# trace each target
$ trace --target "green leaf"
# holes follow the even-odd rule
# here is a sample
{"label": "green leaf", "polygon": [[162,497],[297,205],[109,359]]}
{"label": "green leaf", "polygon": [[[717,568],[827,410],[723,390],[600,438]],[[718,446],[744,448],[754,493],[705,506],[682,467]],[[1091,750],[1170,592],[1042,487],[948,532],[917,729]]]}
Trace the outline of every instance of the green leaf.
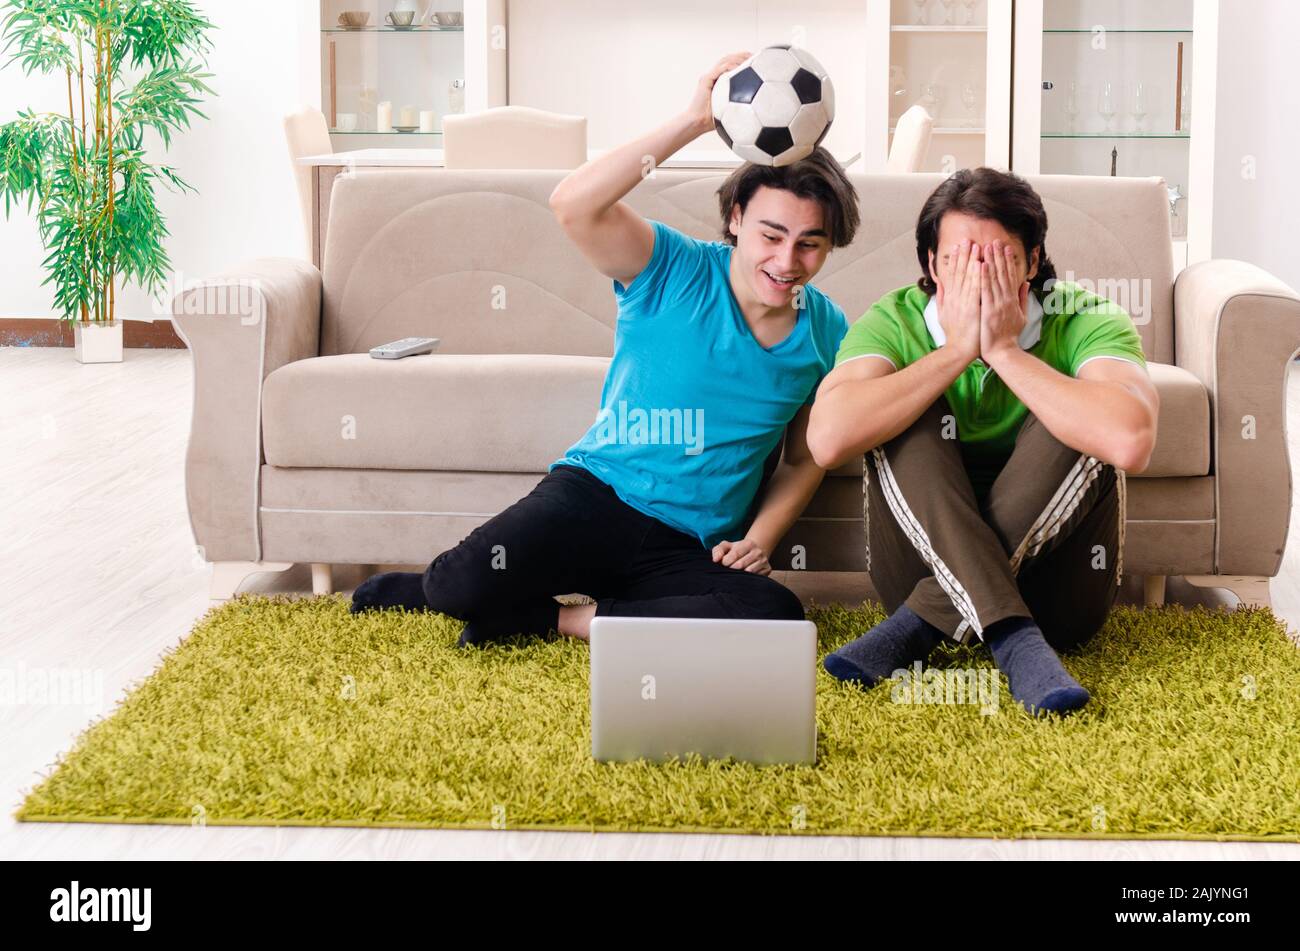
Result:
{"label": "green leaf", "polygon": [[[157,294],[172,267],[163,242],[170,235],[156,202],[157,184],[182,192],[195,190],[170,166],[150,164],[144,148],[144,129],[154,129],[166,150],[174,134],[190,127],[192,117],[207,118],[198,105],[204,95],[216,95],[205,81],[214,77],[203,69],[212,25],[189,0],[10,0],[0,8],[0,34],[9,65],[18,64],[27,73],[77,69],[77,52],[84,43],[88,94],[110,91],[114,116],[112,142],[74,144],[69,116],[20,110],[16,119],[0,126],[0,187],[7,217],[18,200],[34,213],[46,255],[44,284],[55,285],[55,305],[68,320],[79,316],[82,306],[93,309],[112,272]],[[104,72],[96,76],[93,46],[97,29],[109,35],[109,56]],[[149,70],[128,84],[121,75],[124,64]],[[110,188],[114,207],[110,218],[107,210]]]}

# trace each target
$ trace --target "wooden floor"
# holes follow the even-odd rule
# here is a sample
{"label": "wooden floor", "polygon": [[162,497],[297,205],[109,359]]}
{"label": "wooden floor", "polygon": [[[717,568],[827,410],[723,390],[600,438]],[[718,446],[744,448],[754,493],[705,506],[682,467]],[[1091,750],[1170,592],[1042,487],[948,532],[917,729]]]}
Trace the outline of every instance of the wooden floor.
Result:
{"label": "wooden floor", "polygon": [[[11,817],[25,793],[92,721],[109,713],[124,691],[153,672],[163,651],[179,642],[208,607],[209,567],[197,560],[185,506],[182,467],[190,419],[192,384],[189,351],[129,350],[122,364],[80,366],[67,348],[0,348],[0,513],[0,671],[85,670],[103,680],[97,704],[0,704],[0,799],[0,858],[54,859],[203,857],[208,858],[375,858],[432,856],[678,858],[936,858],[1300,858],[1300,846],[1252,843],[1023,841],[940,839],[334,829],[235,828],[15,823]],[[1294,512],[1285,565],[1273,588],[1274,608],[1293,628],[1300,627],[1300,556]],[[861,599],[862,577],[791,572],[781,579],[819,602]],[[300,565],[280,575],[259,575],[241,590],[311,592],[310,566]],[[1229,604],[1232,596],[1170,581],[1170,600]],[[1300,393],[1294,367],[1288,398],[1293,433]],[[359,569],[338,572],[340,591],[356,586]],[[1137,596],[1137,579],[1128,579],[1126,597]]]}

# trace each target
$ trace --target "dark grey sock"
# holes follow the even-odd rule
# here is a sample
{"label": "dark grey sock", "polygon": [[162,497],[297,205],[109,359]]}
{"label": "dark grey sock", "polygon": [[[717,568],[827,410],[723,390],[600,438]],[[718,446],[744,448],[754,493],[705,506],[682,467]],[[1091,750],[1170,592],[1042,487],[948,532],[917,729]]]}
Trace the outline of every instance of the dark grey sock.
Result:
{"label": "dark grey sock", "polygon": [[858,682],[866,689],[892,676],[895,670],[905,669],[917,660],[924,661],[943,638],[942,632],[928,623],[904,604],[885,620],[860,637],[827,655],[822,664],[828,673],[845,682]]}
{"label": "dark grey sock", "polygon": [[1065,669],[1055,651],[1046,641],[1041,631],[1031,618],[1013,617],[995,623],[986,628],[983,634],[984,641],[990,648],[998,666],[1007,676],[1013,697],[1035,716],[1051,713],[1066,713],[1083,707],[1090,698],[1088,691],[1075,681]]}
{"label": "dark grey sock", "polygon": [[354,592],[349,612],[354,614],[372,610],[382,610],[388,608],[401,608],[412,612],[429,610],[423,589],[423,573],[397,572],[388,572],[375,575],[363,582]]}

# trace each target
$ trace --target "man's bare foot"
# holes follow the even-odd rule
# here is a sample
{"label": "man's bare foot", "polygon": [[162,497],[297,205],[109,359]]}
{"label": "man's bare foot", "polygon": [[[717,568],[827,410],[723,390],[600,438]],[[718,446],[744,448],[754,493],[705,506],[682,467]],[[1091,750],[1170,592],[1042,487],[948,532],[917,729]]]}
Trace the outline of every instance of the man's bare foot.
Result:
{"label": "man's bare foot", "polygon": [[591,619],[595,616],[596,607],[593,603],[582,605],[562,605],[559,612],[558,632],[583,641],[588,641],[589,637]]}

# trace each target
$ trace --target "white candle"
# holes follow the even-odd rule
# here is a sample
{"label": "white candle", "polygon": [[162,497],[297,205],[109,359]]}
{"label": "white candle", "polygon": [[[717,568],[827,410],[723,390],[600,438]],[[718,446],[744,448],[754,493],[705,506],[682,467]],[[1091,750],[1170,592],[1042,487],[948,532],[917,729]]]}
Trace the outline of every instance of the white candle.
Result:
{"label": "white candle", "polygon": [[430,133],[435,132],[435,112],[432,110],[423,110],[419,114],[420,118],[419,122],[420,132],[425,133]]}
{"label": "white candle", "polygon": [[377,111],[377,132],[392,132],[392,103],[389,101],[383,101],[378,104]]}
{"label": "white candle", "polygon": [[401,107],[400,114],[400,125],[407,127],[411,127],[417,125],[417,113],[415,107],[409,105]]}

